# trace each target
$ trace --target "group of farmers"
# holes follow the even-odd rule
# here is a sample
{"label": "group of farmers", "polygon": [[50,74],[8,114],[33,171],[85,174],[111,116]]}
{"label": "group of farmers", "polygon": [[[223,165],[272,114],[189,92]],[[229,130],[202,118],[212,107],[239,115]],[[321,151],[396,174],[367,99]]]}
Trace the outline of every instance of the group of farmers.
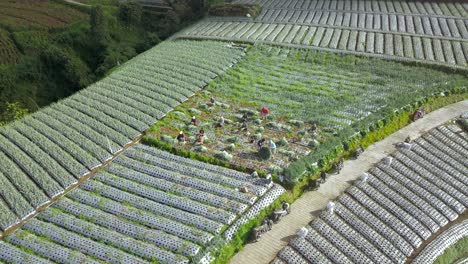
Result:
{"label": "group of farmers", "polygon": [[[272,140],[268,140],[268,142],[265,138],[261,138],[257,143],[259,149],[267,144],[270,149],[271,149],[272,153],[276,153],[276,144]],[[240,132],[241,131],[247,132],[248,128],[247,121],[248,123],[248,115],[244,114],[242,117],[242,124],[240,128]],[[202,145],[205,137],[205,132],[201,128],[197,136],[196,143],[198,145]],[[188,138],[181,130],[176,138],[178,142],[186,144]],[[263,120],[270,114],[270,110],[265,106],[260,110],[260,114],[262,117]],[[224,116],[221,116],[218,123],[217,122],[216,127],[224,127],[225,123]],[[194,126],[198,126],[200,124],[194,115],[191,119],[190,124]],[[209,105],[215,105],[215,98],[211,97]],[[254,144],[255,140],[252,136],[250,142]]]}

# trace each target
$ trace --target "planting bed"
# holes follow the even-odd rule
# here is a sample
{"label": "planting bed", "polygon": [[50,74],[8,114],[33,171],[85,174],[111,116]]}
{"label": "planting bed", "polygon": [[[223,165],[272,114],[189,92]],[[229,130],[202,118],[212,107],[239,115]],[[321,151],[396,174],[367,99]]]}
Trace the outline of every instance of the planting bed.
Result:
{"label": "planting bed", "polygon": [[[35,263],[43,262],[72,263],[97,263],[101,261],[116,263],[145,263],[157,261],[164,263],[196,263],[201,260],[209,258],[209,253],[206,248],[216,249],[235,235],[239,227],[254,218],[285,191],[282,187],[251,176],[246,174],[183,158],[142,145],[137,145],[116,160],[104,170],[99,172],[91,179],[17,230],[0,242],[0,260],[14,263],[29,260]],[[244,186],[249,192],[239,192]]]}
{"label": "planting bed", "polygon": [[[296,160],[323,150],[341,146],[326,145],[328,141],[340,139],[340,144],[360,130],[366,130],[380,118],[387,117],[388,113],[414,102],[443,91],[449,91],[456,87],[463,87],[467,78],[460,75],[453,75],[421,67],[417,68],[386,61],[328,54],[296,49],[275,48],[267,46],[253,46],[242,61],[210,84],[208,88],[180,106],[150,129],[148,135],[177,148],[207,156],[223,159],[236,165],[254,169],[260,168],[278,174]],[[262,138],[271,139],[277,144],[277,154],[268,160],[262,160],[258,154],[257,141]],[[266,120],[261,120],[260,109],[266,105],[272,113]],[[196,145],[197,136],[201,128],[205,131],[205,140],[203,145]],[[180,144],[175,139],[181,130],[189,139],[186,144]],[[243,113],[248,113],[247,131],[241,131]],[[224,128],[216,127],[222,115],[225,120]],[[318,134],[311,133],[312,123],[318,124]],[[197,118],[198,126],[190,125],[192,115]],[[216,105],[210,106],[210,97],[215,97]],[[256,140],[252,143],[248,140],[252,137]],[[220,151],[228,153],[221,156]]]}
{"label": "planting bed", "polygon": [[27,29],[51,29],[63,27],[67,25],[87,18],[87,14],[79,11],[71,7],[52,1],[17,0],[5,1],[0,2],[0,25],[11,29],[15,31]]}
{"label": "planting bed", "polygon": [[466,68],[468,53],[468,31],[467,22],[468,6],[459,2],[425,3],[406,1],[281,1],[259,1],[241,0],[235,2],[250,4],[256,3],[262,6],[262,13],[257,18],[214,17],[208,18],[178,34],[180,38],[220,39],[256,43],[261,42],[265,43],[308,48],[352,54],[360,54],[400,60],[426,62],[460,68]]}
{"label": "planting bed", "polygon": [[[466,158],[468,154],[466,131],[452,123],[435,128],[379,162],[336,199],[333,213],[325,209],[306,228],[308,232],[305,237],[294,237],[284,249],[280,251],[274,263],[356,263],[405,263],[409,262],[420,263],[431,263],[447,248],[466,235],[466,211],[468,204],[468,190]],[[430,242],[418,257],[412,260],[413,252],[421,248],[424,242]],[[450,223],[454,226],[444,231]]]}
{"label": "planting bed", "polygon": [[[288,166],[290,162],[308,154],[310,150],[307,141],[301,140],[300,134],[311,129],[311,124],[296,120],[291,122],[278,116],[271,116],[263,120],[260,114],[260,109],[254,104],[244,104],[229,98],[218,97],[217,91],[202,91],[197,94],[151,127],[147,135],[164,143],[182,150],[189,151],[207,156],[215,157],[239,166],[254,169],[259,169],[279,174],[283,168]],[[258,153],[259,149],[258,143],[263,137],[266,141],[263,146],[269,146],[268,141],[273,140],[277,147],[276,153],[266,160],[261,158]],[[188,138],[187,143],[177,142],[176,137],[181,130]],[[201,128],[205,131],[203,144],[197,144],[197,138]],[[242,116],[247,112],[247,131],[242,131]],[[194,126],[189,123],[192,116],[196,116],[198,124]],[[209,104],[212,95],[216,97],[216,102],[213,106]],[[218,127],[222,115],[225,120],[223,127]],[[223,150],[227,153],[222,155]]]}

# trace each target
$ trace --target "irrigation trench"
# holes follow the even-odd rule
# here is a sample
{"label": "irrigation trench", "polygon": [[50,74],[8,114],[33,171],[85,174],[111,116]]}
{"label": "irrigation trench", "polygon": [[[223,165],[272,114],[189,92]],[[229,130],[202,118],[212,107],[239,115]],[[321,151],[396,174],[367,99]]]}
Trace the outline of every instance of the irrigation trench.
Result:
{"label": "irrigation trench", "polygon": [[[323,183],[317,191],[310,191],[305,193],[291,205],[291,213],[283,218],[279,223],[274,225],[272,230],[262,235],[258,242],[248,244],[238,253],[233,258],[230,263],[233,264],[241,264],[250,263],[263,264],[271,262],[279,251],[288,244],[289,240],[294,237],[296,232],[315,218],[330,200],[334,200],[358,178],[362,172],[366,171],[383,158],[396,151],[394,143],[401,142],[408,136],[414,139],[419,137],[428,131],[460,115],[468,110],[468,99],[454,104],[449,105],[428,114],[424,118],[412,123],[378,142],[368,147],[363,154],[360,155],[358,159],[345,161],[344,167],[339,174],[331,175],[324,184]],[[436,236],[431,236],[421,247],[430,242]]]}

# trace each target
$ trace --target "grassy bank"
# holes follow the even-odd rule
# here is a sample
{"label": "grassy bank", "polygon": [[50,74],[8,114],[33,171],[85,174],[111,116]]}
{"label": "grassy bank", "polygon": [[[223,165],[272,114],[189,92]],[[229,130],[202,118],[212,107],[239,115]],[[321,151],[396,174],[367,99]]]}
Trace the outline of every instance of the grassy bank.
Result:
{"label": "grassy bank", "polygon": [[455,263],[460,260],[468,258],[468,237],[464,237],[458,241],[452,246],[444,251],[443,254],[438,257],[434,262],[434,264],[444,264]]}

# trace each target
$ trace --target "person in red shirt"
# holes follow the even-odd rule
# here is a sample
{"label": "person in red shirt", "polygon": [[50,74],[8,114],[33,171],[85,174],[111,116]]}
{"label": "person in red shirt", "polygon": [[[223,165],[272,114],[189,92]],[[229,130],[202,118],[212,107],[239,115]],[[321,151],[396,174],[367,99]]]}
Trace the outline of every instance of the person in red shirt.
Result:
{"label": "person in red shirt", "polygon": [[269,110],[265,105],[261,110],[261,114],[264,120],[269,114]]}

